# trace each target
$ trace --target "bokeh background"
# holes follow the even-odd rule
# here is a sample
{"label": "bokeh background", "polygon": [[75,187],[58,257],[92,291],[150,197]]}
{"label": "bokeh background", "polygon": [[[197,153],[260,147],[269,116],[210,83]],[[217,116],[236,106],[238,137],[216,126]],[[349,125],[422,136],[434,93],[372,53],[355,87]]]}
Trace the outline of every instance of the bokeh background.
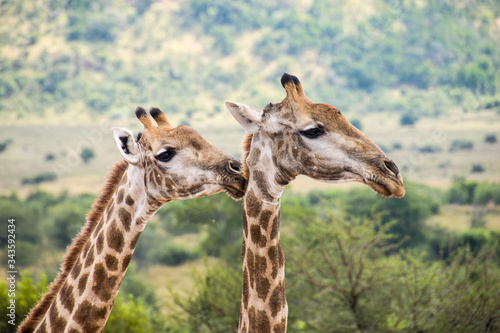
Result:
{"label": "bokeh background", "polygon": [[[283,198],[282,235],[286,257],[290,332],[492,332],[500,330],[500,276],[498,243],[500,239],[500,5],[497,0],[347,0],[272,0],[236,1],[182,0],[0,1],[0,176],[1,262],[7,264],[7,219],[16,218],[16,260],[23,277],[18,280],[18,321],[22,318],[56,274],[66,247],[84,224],[86,212],[103,185],[108,168],[120,158],[111,137],[111,127],[126,127],[138,133],[142,126],[134,116],[135,106],[160,107],[175,124],[186,124],[198,130],[207,140],[238,158],[244,132],[223,106],[227,99],[261,108],[270,102],[279,102],[286,96],[279,80],[284,72],[298,76],[312,101],[334,104],[352,123],[372,138],[400,166],[408,191],[404,199],[383,199],[360,184],[328,185],[301,176],[290,185]],[[234,332],[239,316],[241,223],[241,204],[219,195],[208,198],[171,203],[157,214],[144,231],[105,332]],[[0,307],[7,308],[7,285],[0,281]],[[9,332],[15,329],[2,320],[0,330]]]}

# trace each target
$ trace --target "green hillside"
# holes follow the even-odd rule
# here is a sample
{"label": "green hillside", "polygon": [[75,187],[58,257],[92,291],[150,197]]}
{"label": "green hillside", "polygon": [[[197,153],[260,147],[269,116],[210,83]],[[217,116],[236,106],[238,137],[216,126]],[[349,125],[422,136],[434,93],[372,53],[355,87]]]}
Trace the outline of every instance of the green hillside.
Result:
{"label": "green hillside", "polygon": [[[173,124],[190,124],[207,140],[235,157],[240,157],[243,130],[224,107],[224,100],[233,100],[261,108],[286,96],[279,81],[284,71],[299,77],[309,98],[337,106],[351,123],[368,135],[396,162],[405,180],[406,194],[403,199],[383,198],[361,184],[325,184],[300,176],[283,193],[281,209],[281,237],[286,258],[287,294],[289,309],[288,332],[500,332],[500,4],[498,0],[145,0],[0,0],[0,220],[5,228],[0,234],[0,267],[6,268],[10,256],[6,221],[16,220],[16,326],[1,320],[0,332],[12,332],[56,275],[67,246],[85,223],[85,216],[102,187],[109,167],[120,158],[111,136],[111,127],[126,127],[137,133],[143,127],[133,114],[137,105],[162,108]],[[153,217],[142,234],[104,332],[171,332],[226,333],[237,329],[241,290],[241,203],[221,194],[205,198],[170,202]],[[5,310],[11,300],[6,269],[0,269],[0,307]]]}
{"label": "green hillside", "polygon": [[297,0],[283,1],[211,1],[207,0],[175,1],[71,1],[67,0],[35,1],[2,1],[0,15],[0,113],[3,119],[20,121],[35,118],[48,122],[58,119],[81,121],[100,114],[115,116],[129,115],[137,104],[157,105],[187,122],[197,117],[203,119],[222,112],[224,99],[240,100],[259,107],[284,97],[278,80],[284,71],[293,73],[307,83],[307,92],[312,99],[333,104],[345,111],[371,112],[385,110],[412,117],[446,113],[455,108],[470,110],[500,107],[500,20],[500,6],[496,0],[476,1],[378,1]]}

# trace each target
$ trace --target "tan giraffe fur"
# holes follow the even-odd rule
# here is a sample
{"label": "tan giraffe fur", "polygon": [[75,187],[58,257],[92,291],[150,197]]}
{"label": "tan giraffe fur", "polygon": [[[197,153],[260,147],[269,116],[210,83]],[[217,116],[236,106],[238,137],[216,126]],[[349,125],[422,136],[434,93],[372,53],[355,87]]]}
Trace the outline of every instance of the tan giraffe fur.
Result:
{"label": "tan giraffe fur", "polygon": [[139,141],[134,140],[131,132],[114,127],[113,136],[123,159],[112,168],[101,196],[96,201],[87,217],[87,223],[69,248],[62,265],[61,271],[46,293],[20,326],[19,332],[99,332],[103,330],[138,240],[149,219],[165,203],[174,200],[205,196],[224,191],[237,200],[242,197],[247,183],[240,170],[240,163],[207,142],[194,130],[186,126],[172,127],[166,117],[159,109],[154,108],[149,112],[159,126],[155,125],[143,109],[138,107],[135,113],[145,128]]}
{"label": "tan giraffe fur", "polygon": [[284,257],[280,241],[280,198],[285,186],[297,176],[302,174],[325,182],[355,181],[364,183],[380,194],[388,196],[402,197],[405,192],[402,178],[396,166],[373,141],[349,123],[337,109],[327,104],[317,104],[307,98],[297,77],[285,73],[281,80],[287,95],[279,104],[269,104],[262,110],[232,102],[226,102],[227,107],[236,119],[248,132],[244,142],[244,172],[248,180],[247,190],[243,200],[243,246],[242,250],[243,270],[243,286],[239,332],[280,333],[286,332],[288,308],[285,293],[285,284]]}

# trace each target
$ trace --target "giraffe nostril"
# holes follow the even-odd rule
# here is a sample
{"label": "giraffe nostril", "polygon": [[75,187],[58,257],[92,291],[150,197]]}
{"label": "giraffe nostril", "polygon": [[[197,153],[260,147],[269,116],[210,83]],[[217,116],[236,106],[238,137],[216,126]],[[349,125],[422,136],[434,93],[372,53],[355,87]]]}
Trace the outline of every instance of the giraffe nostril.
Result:
{"label": "giraffe nostril", "polygon": [[388,161],[384,161],[384,165],[386,169],[395,175],[398,175],[399,173],[398,167],[396,165],[393,161],[387,160]]}
{"label": "giraffe nostril", "polygon": [[235,173],[241,173],[241,164],[240,162],[230,161],[228,163],[228,170]]}

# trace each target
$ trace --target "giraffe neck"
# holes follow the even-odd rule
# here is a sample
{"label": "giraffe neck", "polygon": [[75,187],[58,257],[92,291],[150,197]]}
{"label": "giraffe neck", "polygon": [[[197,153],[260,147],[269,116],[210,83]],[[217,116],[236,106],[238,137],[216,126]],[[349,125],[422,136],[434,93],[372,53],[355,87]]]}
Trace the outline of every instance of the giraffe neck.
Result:
{"label": "giraffe neck", "polygon": [[[92,222],[90,213],[87,224],[95,224],[93,230],[88,230],[89,236],[82,240],[80,235],[72,245],[79,248],[75,251],[70,250],[65,260],[65,265],[73,266],[60,274],[61,278],[55,281],[60,288],[52,298],[52,301],[44,306],[44,311],[33,330],[29,329],[29,316],[26,321],[27,325],[20,326],[20,332],[101,332],[104,328],[120,286],[130,262],[138,240],[147,222],[161,205],[146,197],[142,171],[134,166],[130,166],[123,174],[115,191],[111,194],[108,202],[99,218]],[[36,314],[37,308],[32,311]]]}
{"label": "giraffe neck", "polygon": [[243,202],[243,244],[242,248],[243,272],[243,288],[239,333],[255,332],[266,333],[276,332],[285,333],[286,329],[288,309],[285,294],[285,283],[284,256],[280,241],[280,200],[284,185],[278,184],[278,173],[268,157],[259,153],[255,159],[255,149],[251,149],[250,153],[247,158],[249,174],[249,180],[246,193]]}

